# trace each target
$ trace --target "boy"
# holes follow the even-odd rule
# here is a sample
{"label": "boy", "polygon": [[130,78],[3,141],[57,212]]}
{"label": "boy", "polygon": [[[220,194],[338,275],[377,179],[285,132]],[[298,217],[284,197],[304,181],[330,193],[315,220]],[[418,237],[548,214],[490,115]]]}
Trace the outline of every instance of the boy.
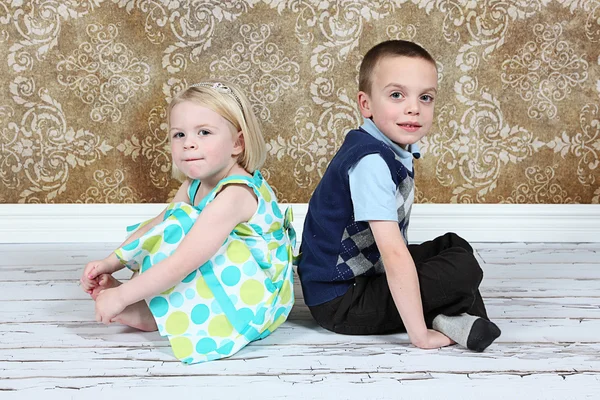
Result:
{"label": "boy", "polygon": [[406,236],[414,194],[413,158],[421,157],[416,142],[428,133],[432,125],[437,84],[437,69],[434,59],[427,51],[412,42],[393,40],[378,44],[366,53],[360,68],[358,102],[365,123],[359,129],[350,131],[329,166],[311,198],[304,227],[298,270],[306,303],[316,321],[325,329],[342,334],[365,335],[407,331],[412,344],[420,348],[437,348],[457,343],[475,351],[484,351],[500,334],[499,328],[489,320],[478,288],[483,275],[470,245],[452,232],[420,245],[409,245]]}

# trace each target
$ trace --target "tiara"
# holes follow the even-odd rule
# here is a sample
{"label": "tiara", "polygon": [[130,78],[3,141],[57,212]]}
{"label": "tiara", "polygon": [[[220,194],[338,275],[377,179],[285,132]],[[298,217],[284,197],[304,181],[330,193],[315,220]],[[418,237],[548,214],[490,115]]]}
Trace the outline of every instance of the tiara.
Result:
{"label": "tiara", "polygon": [[237,102],[241,109],[243,110],[242,103],[239,97],[234,93],[230,87],[226,85],[221,82],[199,82],[201,83],[196,83],[189,86],[190,87],[208,87],[213,89],[220,93],[224,93],[229,95],[233,97]]}

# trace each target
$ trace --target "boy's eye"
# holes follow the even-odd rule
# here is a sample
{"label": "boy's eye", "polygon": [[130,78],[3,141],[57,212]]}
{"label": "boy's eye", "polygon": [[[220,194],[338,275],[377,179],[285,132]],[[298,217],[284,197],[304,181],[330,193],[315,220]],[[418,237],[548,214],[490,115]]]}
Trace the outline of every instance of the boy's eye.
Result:
{"label": "boy's eye", "polygon": [[206,130],[199,130],[198,133],[199,136],[205,136],[210,134],[210,132]]}
{"label": "boy's eye", "polygon": [[390,96],[394,99],[399,99],[403,97],[401,93],[399,92],[392,92]]}
{"label": "boy's eye", "polygon": [[422,97],[421,95],[421,100],[425,102],[433,102],[434,100],[434,98],[430,95],[423,95]]}

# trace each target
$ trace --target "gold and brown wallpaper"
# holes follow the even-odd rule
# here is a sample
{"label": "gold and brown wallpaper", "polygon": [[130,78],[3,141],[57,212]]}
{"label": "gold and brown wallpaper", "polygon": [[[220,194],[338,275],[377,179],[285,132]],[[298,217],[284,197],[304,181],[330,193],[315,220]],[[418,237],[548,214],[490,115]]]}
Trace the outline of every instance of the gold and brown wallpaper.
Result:
{"label": "gold and brown wallpaper", "polygon": [[413,40],[428,49],[438,62],[440,87],[433,130],[422,142],[423,158],[416,162],[418,201],[438,203],[600,203],[600,0],[227,0],[0,0],[0,203],[115,203],[166,202],[178,184],[169,176],[171,168],[164,110],[173,94],[188,84],[211,78],[228,78],[244,87],[264,128],[269,156],[263,171],[283,202],[306,202],[348,129],[362,122],[355,103],[358,69],[362,55],[377,42],[394,38]]}

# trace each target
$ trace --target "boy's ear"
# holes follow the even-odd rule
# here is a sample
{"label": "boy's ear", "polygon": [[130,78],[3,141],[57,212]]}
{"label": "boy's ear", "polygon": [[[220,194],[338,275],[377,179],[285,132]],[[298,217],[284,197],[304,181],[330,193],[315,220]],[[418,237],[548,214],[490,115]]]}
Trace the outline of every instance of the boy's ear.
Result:
{"label": "boy's ear", "polygon": [[371,110],[370,98],[368,94],[362,91],[360,91],[359,90],[357,99],[360,110],[361,113],[364,118],[371,118],[373,114]]}
{"label": "boy's ear", "polygon": [[245,143],[243,133],[244,132],[240,131],[236,134],[238,135],[236,140],[234,144],[232,155],[237,156],[243,153],[245,147]]}

